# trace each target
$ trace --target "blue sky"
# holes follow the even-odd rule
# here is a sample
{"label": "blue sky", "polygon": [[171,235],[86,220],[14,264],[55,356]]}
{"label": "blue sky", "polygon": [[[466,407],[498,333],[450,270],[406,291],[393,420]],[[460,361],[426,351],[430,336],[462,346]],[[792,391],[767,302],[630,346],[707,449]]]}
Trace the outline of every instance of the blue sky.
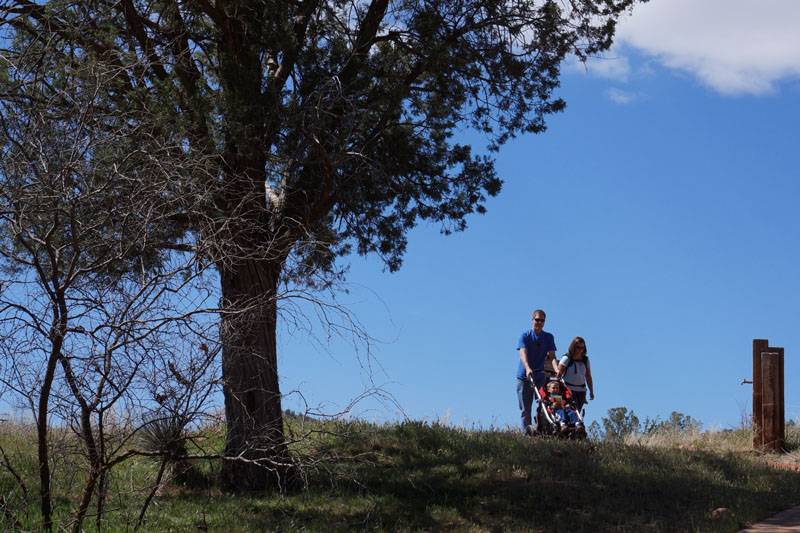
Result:
{"label": "blue sky", "polygon": [[[751,407],[752,388],[740,382],[751,378],[753,338],[764,338],[785,349],[786,418],[800,418],[800,395],[796,393],[800,283],[800,226],[794,206],[800,197],[797,131],[800,111],[800,2],[771,0],[758,5],[738,0],[652,0],[621,24],[616,47],[603,59],[565,68],[559,93],[569,104],[565,113],[550,117],[548,132],[511,141],[498,153],[496,165],[506,185],[500,195],[488,203],[488,214],[471,216],[468,231],[444,238],[433,225],[412,230],[403,268],[397,274],[384,273],[378,260],[351,257],[350,294],[341,297],[378,341],[367,353],[342,340],[312,344],[305,333],[283,334],[279,348],[283,391],[299,390],[308,405],[328,413],[339,412],[370,385],[380,385],[403,409],[373,397],[357,403],[350,414],[372,420],[418,419],[470,426],[516,426],[519,418],[515,390],[518,334],[530,327],[531,310],[542,307],[549,314],[545,329],[555,335],[559,356],[576,334],[586,338],[596,386],[596,400],[587,406],[587,419],[598,420],[612,407],[626,406],[643,419],[683,412],[711,428],[737,427]],[[299,394],[288,395],[286,408],[300,408]]]}

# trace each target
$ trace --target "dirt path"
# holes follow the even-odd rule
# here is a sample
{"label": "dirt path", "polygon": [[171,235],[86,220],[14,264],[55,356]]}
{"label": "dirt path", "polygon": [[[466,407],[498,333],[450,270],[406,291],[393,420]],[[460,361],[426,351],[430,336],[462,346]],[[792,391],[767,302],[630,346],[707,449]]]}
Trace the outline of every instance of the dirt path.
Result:
{"label": "dirt path", "polygon": [[764,521],[754,524],[747,528],[739,531],[738,533],[781,533],[796,532],[800,533],[800,506],[797,506],[780,513]]}
{"label": "dirt path", "polygon": [[[793,532],[800,533],[800,504],[761,522],[754,524],[747,528],[739,531],[738,533],[786,533]],[[779,462],[771,461],[770,464],[776,468],[793,470],[800,472],[800,463],[794,462]]]}

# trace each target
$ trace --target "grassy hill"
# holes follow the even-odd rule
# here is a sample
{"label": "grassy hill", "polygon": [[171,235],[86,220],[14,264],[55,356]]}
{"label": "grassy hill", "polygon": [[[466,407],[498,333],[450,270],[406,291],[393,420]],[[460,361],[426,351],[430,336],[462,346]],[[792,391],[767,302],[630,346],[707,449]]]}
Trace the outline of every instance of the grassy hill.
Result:
{"label": "grassy hill", "polygon": [[[252,495],[221,492],[213,483],[215,463],[197,464],[198,472],[185,485],[169,484],[158,489],[139,531],[326,531],[735,531],[800,502],[800,473],[769,467],[766,458],[749,451],[750,431],[664,432],[618,442],[565,441],[526,437],[513,430],[461,429],[417,422],[377,426],[361,422],[300,422],[291,420],[292,433],[308,436],[294,446],[296,457],[305,464],[298,488],[284,495]],[[37,530],[35,454],[23,428],[0,423],[0,440],[7,460],[22,477],[29,492],[27,511],[23,504],[22,490],[8,468],[0,468],[1,530]],[[101,531],[132,531],[159,464],[152,458],[138,457],[118,466],[111,475]],[[79,485],[79,476],[70,474],[71,462],[80,460],[66,451],[57,469],[57,510],[62,525],[66,525]],[[209,428],[195,436],[194,446],[215,447],[221,442],[221,428]],[[717,507],[731,510],[720,518],[711,517]],[[98,528],[92,517],[85,522],[87,532]]]}

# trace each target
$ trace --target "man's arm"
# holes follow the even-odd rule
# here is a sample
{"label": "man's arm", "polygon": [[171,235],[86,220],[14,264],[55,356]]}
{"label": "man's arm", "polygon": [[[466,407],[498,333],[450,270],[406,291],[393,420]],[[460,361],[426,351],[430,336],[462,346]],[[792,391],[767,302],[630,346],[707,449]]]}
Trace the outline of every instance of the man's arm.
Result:
{"label": "man's arm", "polygon": [[528,363],[527,356],[527,349],[523,347],[519,349],[521,361],[525,369],[526,377],[530,378],[533,373]]}
{"label": "man's arm", "polygon": [[554,372],[558,373],[558,362],[555,357],[555,351],[552,350],[547,353],[544,366],[546,368],[552,368]]}
{"label": "man's arm", "polygon": [[565,365],[560,363],[561,362],[556,362],[557,372],[556,377],[560,379],[561,378],[563,377],[566,372],[567,368]]}

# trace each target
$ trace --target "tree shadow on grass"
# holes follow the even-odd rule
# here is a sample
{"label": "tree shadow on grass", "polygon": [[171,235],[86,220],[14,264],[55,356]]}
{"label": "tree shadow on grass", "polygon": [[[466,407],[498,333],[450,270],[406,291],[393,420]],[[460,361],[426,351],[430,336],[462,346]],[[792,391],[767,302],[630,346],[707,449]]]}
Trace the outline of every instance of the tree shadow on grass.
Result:
{"label": "tree shadow on grass", "polygon": [[[498,531],[512,529],[559,531],[632,529],[734,531],[770,513],[791,506],[800,495],[794,474],[777,472],[734,455],[722,456],[709,452],[633,446],[523,438],[520,434],[499,431],[471,432],[434,425],[407,423],[371,442],[376,453],[388,452],[394,462],[383,468],[367,468],[357,472],[361,494],[369,494],[376,502],[365,522],[380,529],[388,524],[406,529],[441,530],[474,528]],[[711,510],[724,506],[734,511],[732,517],[711,520]],[[342,495],[349,489],[341,485]]]}
{"label": "tree shadow on grass", "polygon": [[[232,500],[225,531],[469,531],[734,531],[792,505],[800,498],[797,473],[775,470],[743,456],[714,454],[710,452],[599,443],[533,439],[508,431],[471,431],[413,422],[347,434],[326,444],[341,458],[311,477],[308,490],[292,494]],[[709,514],[718,507],[730,508],[734,515],[714,520]]]}

